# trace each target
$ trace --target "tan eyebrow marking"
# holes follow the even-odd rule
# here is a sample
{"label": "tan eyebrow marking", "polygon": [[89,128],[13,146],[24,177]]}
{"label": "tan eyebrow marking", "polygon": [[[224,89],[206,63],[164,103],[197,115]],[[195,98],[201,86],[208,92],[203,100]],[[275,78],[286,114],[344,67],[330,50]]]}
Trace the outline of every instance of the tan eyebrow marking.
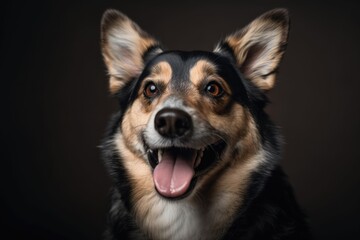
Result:
{"label": "tan eyebrow marking", "polygon": [[195,63],[195,65],[191,68],[189,72],[190,74],[190,80],[193,84],[197,85],[204,79],[209,76],[216,74],[216,67],[211,63],[205,60],[199,60],[199,61]]}
{"label": "tan eyebrow marking", "polygon": [[172,77],[172,69],[169,63],[165,61],[161,61],[163,62],[160,62],[151,68],[151,73],[147,78],[161,81],[165,83],[166,84],[168,84]]}

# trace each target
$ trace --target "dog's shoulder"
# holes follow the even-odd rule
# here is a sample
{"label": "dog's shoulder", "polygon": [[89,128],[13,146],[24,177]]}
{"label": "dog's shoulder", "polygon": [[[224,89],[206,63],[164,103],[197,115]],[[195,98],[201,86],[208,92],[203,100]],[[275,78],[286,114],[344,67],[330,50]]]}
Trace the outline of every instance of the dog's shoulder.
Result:
{"label": "dog's shoulder", "polygon": [[[310,233],[304,212],[299,205],[297,201],[293,190],[286,175],[280,166],[277,166],[268,178],[264,183],[262,191],[260,191],[259,195],[253,199],[248,201],[245,211],[241,211],[224,238],[225,239],[238,239],[241,235],[241,239],[247,240],[248,239],[298,239],[304,240],[311,239]],[[256,182],[256,175],[252,181]]]}
{"label": "dog's shoulder", "polygon": [[118,190],[114,187],[111,191],[111,195],[110,210],[108,216],[108,226],[104,234],[104,240],[128,239],[146,239],[142,233],[138,228],[136,224],[134,219],[125,206],[121,196]]}

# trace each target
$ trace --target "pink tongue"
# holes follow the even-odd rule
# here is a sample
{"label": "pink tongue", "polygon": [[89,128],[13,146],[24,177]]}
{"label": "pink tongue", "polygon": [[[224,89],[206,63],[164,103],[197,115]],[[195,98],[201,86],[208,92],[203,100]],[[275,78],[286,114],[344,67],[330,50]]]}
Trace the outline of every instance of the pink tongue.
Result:
{"label": "pink tongue", "polygon": [[189,186],[194,174],[194,170],[193,168],[195,160],[196,155],[196,151],[192,150],[180,149],[182,150],[174,149],[168,149],[164,151],[161,162],[156,166],[153,173],[153,177],[156,189],[162,195],[166,197],[177,197],[182,195],[188,190]]}

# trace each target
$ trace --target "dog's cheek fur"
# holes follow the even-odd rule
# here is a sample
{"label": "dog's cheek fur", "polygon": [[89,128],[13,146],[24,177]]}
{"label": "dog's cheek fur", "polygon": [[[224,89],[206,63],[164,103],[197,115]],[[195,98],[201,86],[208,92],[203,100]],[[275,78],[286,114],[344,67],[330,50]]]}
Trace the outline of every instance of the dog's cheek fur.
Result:
{"label": "dog's cheek fur", "polygon": [[121,132],[125,142],[130,150],[139,156],[144,153],[143,147],[141,143],[141,132],[145,127],[150,114],[150,113],[143,110],[141,101],[137,99],[133,103],[131,107],[127,110],[124,116],[121,127]]}
{"label": "dog's cheek fur", "polygon": [[249,110],[245,107],[229,99],[220,104],[212,101],[207,101],[196,95],[194,95],[190,102],[193,107],[198,110],[199,117],[210,126],[209,130],[214,131],[225,139],[229,148],[233,148],[240,139],[247,143],[245,148],[244,146],[241,151],[247,150],[249,145],[250,148],[255,150],[259,148],[260,141],[253,117]]}
{"label": "dog's cheek fur", "polygon": [[142,157],[130,150],[127,146],[126,141],[122,135],[118,133],[115,138],[116,144],[116,148],[123,160],[122,162],[128,174],[131,188],[130,196],[125,196],[133,200],[130,202],[135,202],[139,201],[138,197],[151,195],[154,189],[154,186],[152,180],[151,174],[151,169],[147,163]]}
{"label": "dog's cheek fur", "polygon": [[152,111],[155,106],[151,105],[144,106],[143,99],[138,98],[125,113],[121,127],[121,132],[117,136],[116,145],[122,157],[124,166],[128,173],[130,178],[132,189],[130,198],[131,197],[135,203],[139,201],[138,197],[146,196],[153,192],[154,188],[151,169],[146,160],[146,154],[142,140],[142,132],[145,128],[150,118]]}
{"label": "dog's cheek fur", "polygon": [[244,123],[245,127],[238,126],[239,132],[242,127],[243,134],[240,140],[233,146],[228,147],[224,153],[222,158],[217,167],[212,169],[209,173],[200,178],[194,192],[203,199],[208,199],[203,204],[207,206],[209,212],[206,219],[217,219],[216,224],[208,226],[211,230],[220,233],[227,230],[228,225],[238,212],[245,202],[253,173],[263,164],[263,160],[266,153],[261,149],[260,144],[259,137],[255,123],[250,116]]}
{"label": "dog's cheek fur", "polygon": [[144,156],[146,156],[145,150],[141,138],[141,134],[145,127],[151,114],[151,111],[144,108],[141,99],[136,99],[124,115],[121,127],[121,131],[118,132],[115,138],[116,143],[116,147],[122,158],[122,162],[128,174],[131,187],[130,198],[133,199],[132,202],[138,202],[138,194],[145,195],[149,195],[154,189],[151,170]]}
{"label": "dog's cheek fur", "polygon": [[[220,99],[212,99],[205,95],[195,94],[188,94],[187,99],[191,106],[198,111],[199,117],[210,126],[211,130],[222,136],[227,143],[228,147],[224,153],[221,160],[218,164],[219,167],[215,168],[199,180],[197,188],[195,192],[200,191],[204,198],[214,199],[215,209],[226,206],[220,215],[211,217],[227,216],[221,221],[226,222],[229,216],[236,213],[235,209],[239,208],[243,202],[252,173],[258,168],[263,158],[263,152],[259,151],[261,147],[260,136],[254,119],[249,109],[233,100],[227,94]],[[190,71],[190,79],[193,85],[198,87],[200,94],[203,80],[216,75],[216,67],[210,62],[204,60],[200,60],[194,65]],[[226,92],[231,93],[231,89],[227,89],[227,83],[222,84],[226,88]],[[226,189],[229,191],[222,191]]]}
{"label": "dog's cheek fur", "polygon": [[209,122],[213,128],[220,132],[223,136],[227,136],[229,139],[227,138],[228,144],[232,145],[240,139],[238,138],[242,138],[246,132],[249,119],[248,112],[244,111],[246,110],[238,104],[232,102],[232,106],[230,106],[228,111],[225,114],[219,115],[213,112],[211,113],[205,113]]}

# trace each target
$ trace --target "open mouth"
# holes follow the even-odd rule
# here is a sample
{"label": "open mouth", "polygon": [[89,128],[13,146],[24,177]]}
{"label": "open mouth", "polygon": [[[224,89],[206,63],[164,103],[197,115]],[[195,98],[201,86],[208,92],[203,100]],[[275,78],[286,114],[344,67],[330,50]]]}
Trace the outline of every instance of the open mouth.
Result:
{"label": "open mouth", "polygon": [[162,196],[167,198],[176,199],[183,198],[189,195],[195,186],[197,178],[204,172],[211,168],[214,163],[219,160],[222,153],[226,145],[224,141],[220,141],[201,149],[173,147],[154,149],[147,149],[148,156],[148,160],[153,169],[153,178],[156,190]]}

